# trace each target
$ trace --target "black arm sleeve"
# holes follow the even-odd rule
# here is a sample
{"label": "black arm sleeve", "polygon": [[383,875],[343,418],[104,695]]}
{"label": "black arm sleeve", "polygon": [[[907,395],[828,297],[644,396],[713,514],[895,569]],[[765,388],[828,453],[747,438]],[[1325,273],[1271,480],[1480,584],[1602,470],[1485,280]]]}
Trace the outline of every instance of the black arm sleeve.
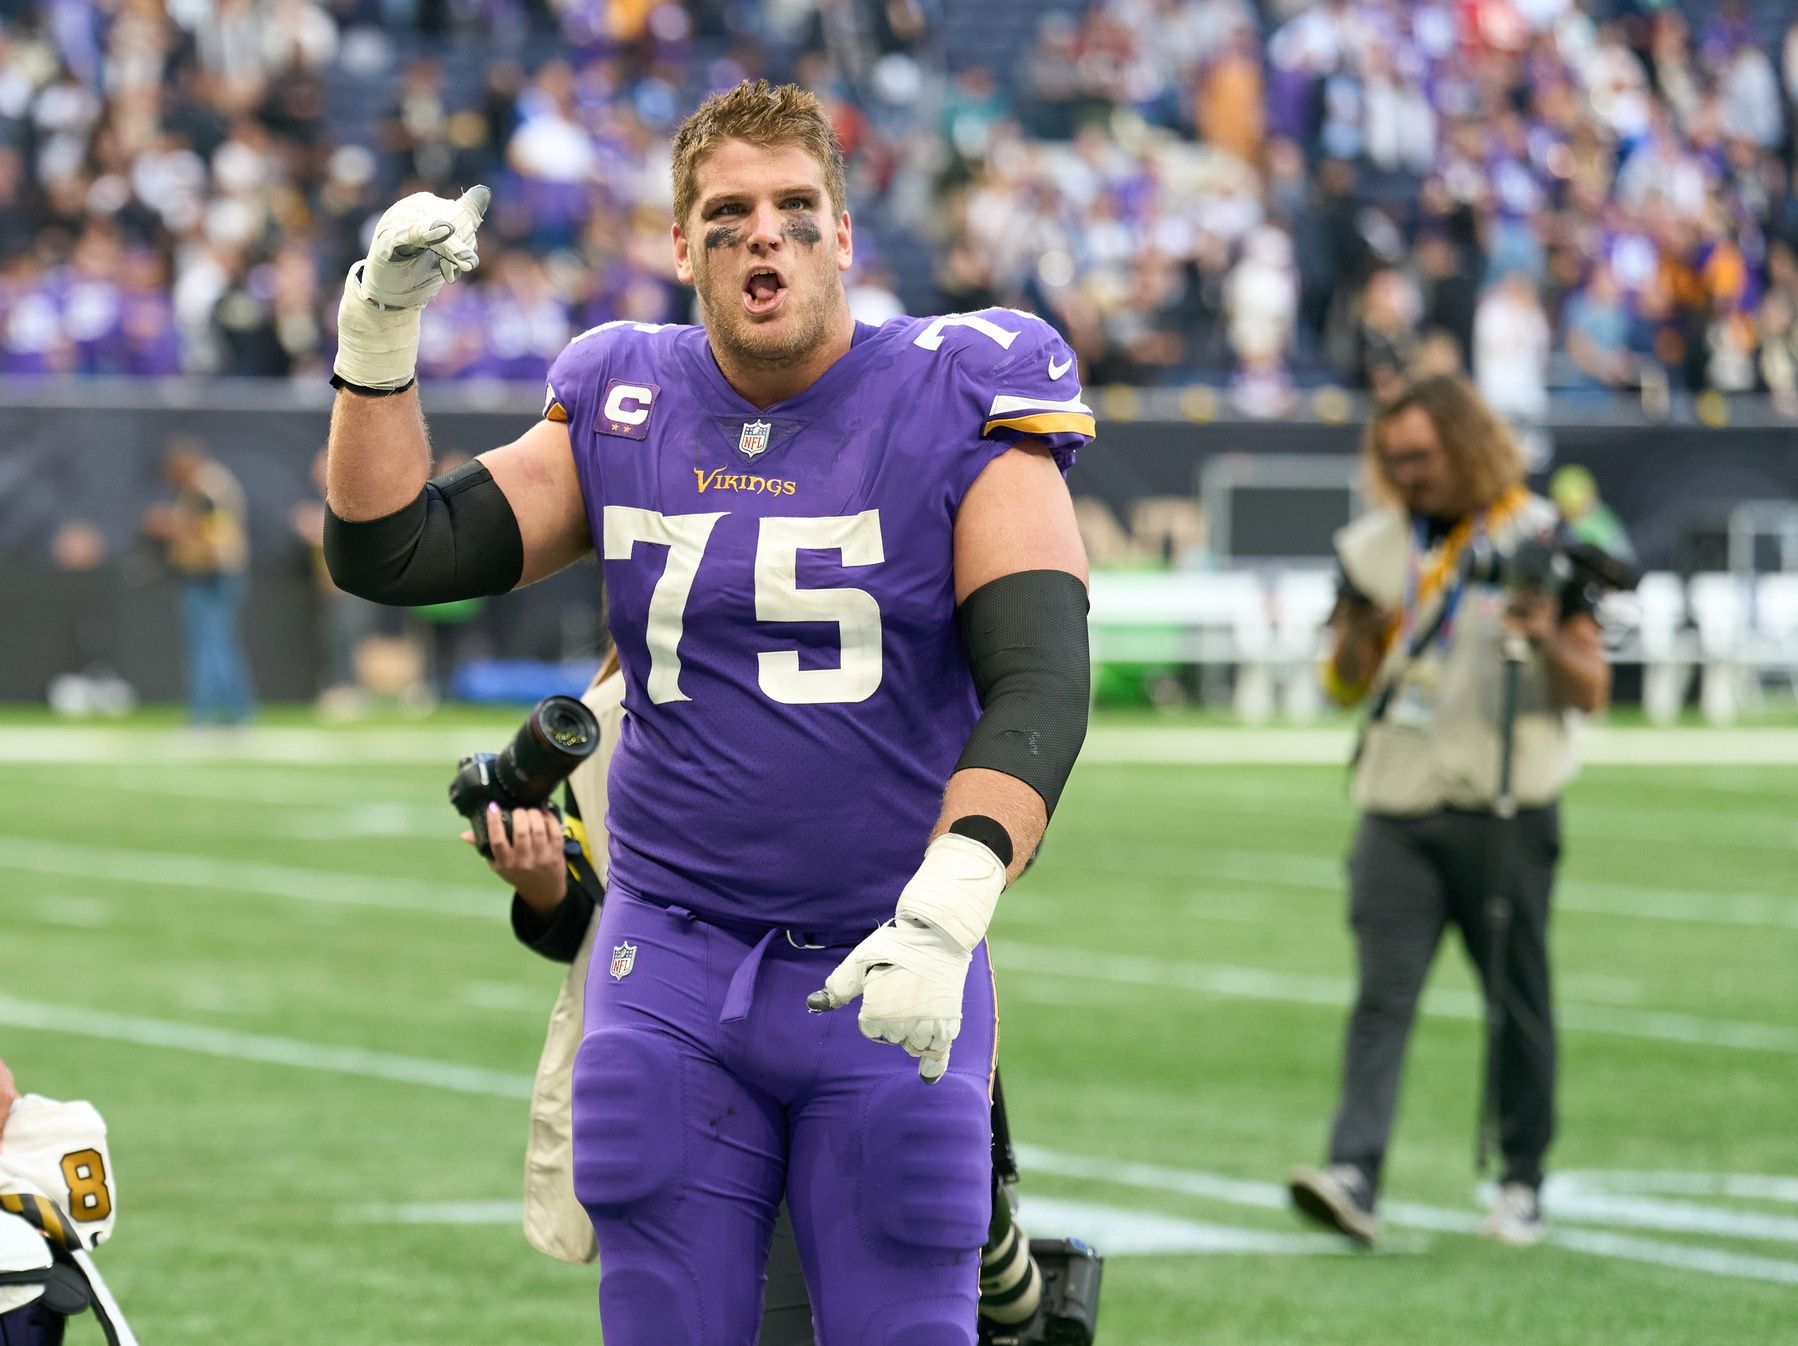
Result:
{"label": "black arm sleeve", "polygon": [[[572,963],[604,897],[604,887],[581,842],[573,835],[564,835],[564,853],[569,876],[563,903],[546,917],[540,916],[515,893],[510,911],[514,936],[529,949],[556,962]],[[565,814],[578,822],[581,818],[573,789],[565,785],[563,793]]]}
{"label": "black arm sleeve", "polygon": [[573,962],[599,905],[599,897],[594,890],[599,883],[589,868],[586,873],[590,884],[571,877],[566,898],[547,918],[540,917],[515,894],[512,902],[511,918],[514,934],[522,944],[545,958],[564,963]]}
{"label": "black arm sleeve", "polygon": [[978,588],[960,607],[960,624],[983,711],[955,769],[984,768],[1010,775],[1036,789],[1051,816],[1084,740],[1089,713],[1090,689],[1086,588],[1078,577],[1060,570],[1033,570],[1000,577]]}
{"label": "black arm sleeve", "polygon": [[486,467],[477,460],[428,482],[414,501],[382,519],[354,522],[343,520],[326,504],[323,551],[333,581],[344,591],[376,602],[405,606],[419,606],[508,592],[517,585],[523,570],[523,541],[513,509]]}

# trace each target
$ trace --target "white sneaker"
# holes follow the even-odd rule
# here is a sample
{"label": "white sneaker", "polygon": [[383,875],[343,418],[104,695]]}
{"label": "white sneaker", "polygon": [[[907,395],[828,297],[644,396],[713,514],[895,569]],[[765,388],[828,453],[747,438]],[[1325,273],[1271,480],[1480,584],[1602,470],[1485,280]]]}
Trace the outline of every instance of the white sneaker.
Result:
{"label": "white sneaker", "polygon": [[1288,1180],[1288,1190],[1294,1208],[1301,1214],[1317,1223],[1340,1232],[1363,1246],[1373,1246],[1380,1238],[1380,1224],[1374,1213],[1372,1196],[1366,1176],[1355,1165],[1339,1164],[1321,1169],[1306,1166],[1293,1169]]}
{"label": "white sneaker", "polygon": [[1547,1237],[1548,1227],[1543,1217],[1537,1190],[1525,1183],[1509,1182],[1502,1185],[1488,1214],[1478,1227],[1479,1236],[1513,1247],[1525,1247],[1539,1244]]}

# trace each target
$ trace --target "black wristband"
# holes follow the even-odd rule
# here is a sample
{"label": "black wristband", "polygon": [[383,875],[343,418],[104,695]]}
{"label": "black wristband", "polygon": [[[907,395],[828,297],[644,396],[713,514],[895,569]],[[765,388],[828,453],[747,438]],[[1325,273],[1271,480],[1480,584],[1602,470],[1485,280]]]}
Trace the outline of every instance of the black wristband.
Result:
{"label": "black wristband", "polygon": [[334,372],[329,379],[330,385],[335,389],[366,397],[387,397],[402,393],[415,386],[417,380],[415,375],[399,388],[383,389],[371,388],[349,382]]}
{"label": "black wristband", "polygon": [[1014,856],[1014,849],[1011,837],[1005,827],[995,819],[986,815],[966,815],[952,822],[948,829],[949,833],[969,838],[985,846],[993,852],[1003,866],[1009,868]]}

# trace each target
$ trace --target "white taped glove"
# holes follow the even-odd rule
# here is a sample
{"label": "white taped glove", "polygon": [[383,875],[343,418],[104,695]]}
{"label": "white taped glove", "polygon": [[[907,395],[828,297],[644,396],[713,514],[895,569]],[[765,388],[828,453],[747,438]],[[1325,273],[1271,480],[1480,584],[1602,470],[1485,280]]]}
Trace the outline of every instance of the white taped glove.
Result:
{"label": "white taped glove", "polygon": [[378,220],[368,255],[350,268],[338,314],[339,347],[334,369],[339,378],[358,387],[398,390],[415,377],[421,312],[447,281],[478,266],[477,234],[490,200],[489,188],[476,185],[454,201],[427,193],[415,193],[390,206]]}
{"label": "white taped glove", "polygon": [[945,1073],[951,1045],[960,1031],[962,1000],[973,951],[984,937],[1006,881],[1005,867],[989,847],[962,835],[945,834],[931,843],[920,866],[900,894],[894,919],[857,945],[806,1003],[815,1013],[837,1008],[860,996],[859,1028],[871,1040],[896,1043],[919,1060],[922,1079],[932,1084]]}

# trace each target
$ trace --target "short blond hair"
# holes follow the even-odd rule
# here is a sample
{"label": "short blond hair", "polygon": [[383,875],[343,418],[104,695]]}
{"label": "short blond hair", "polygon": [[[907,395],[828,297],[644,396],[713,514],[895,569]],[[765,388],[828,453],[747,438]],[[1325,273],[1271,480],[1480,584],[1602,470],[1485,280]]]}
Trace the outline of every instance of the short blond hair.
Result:
{"label": "short blond hair", "polygon": [[1432,375],[1415,380],[1390,399],[1379,404],[1366,427],[1361,450],[1365,484],[1372,502],[1383,507],[1400,504],[1400,495],[1388,477],[1382,455],[1384,426],[1409,408],[1421,408],[1431,420],[1438,439],[1460,481],[1478,508],[1490,505],[1512,487],[1522,483],[1526,474],[1523,456],[1511,430],[1489,407],[1466,379],[1450,375]]}
{"label": "short blond hair", "polygon": [[812,155],[822,167],[834,214],[847,208],[844,158],[834,129],[817,96],[793,84],[775,86],[765,80],[743,81],[730,90],[710,95],[680,126],[673,141],[672,164],[675,221],[683,227],[698,195],[698,170],[703,161],[727,140],[739,140],[763,148],[798,146]]}

